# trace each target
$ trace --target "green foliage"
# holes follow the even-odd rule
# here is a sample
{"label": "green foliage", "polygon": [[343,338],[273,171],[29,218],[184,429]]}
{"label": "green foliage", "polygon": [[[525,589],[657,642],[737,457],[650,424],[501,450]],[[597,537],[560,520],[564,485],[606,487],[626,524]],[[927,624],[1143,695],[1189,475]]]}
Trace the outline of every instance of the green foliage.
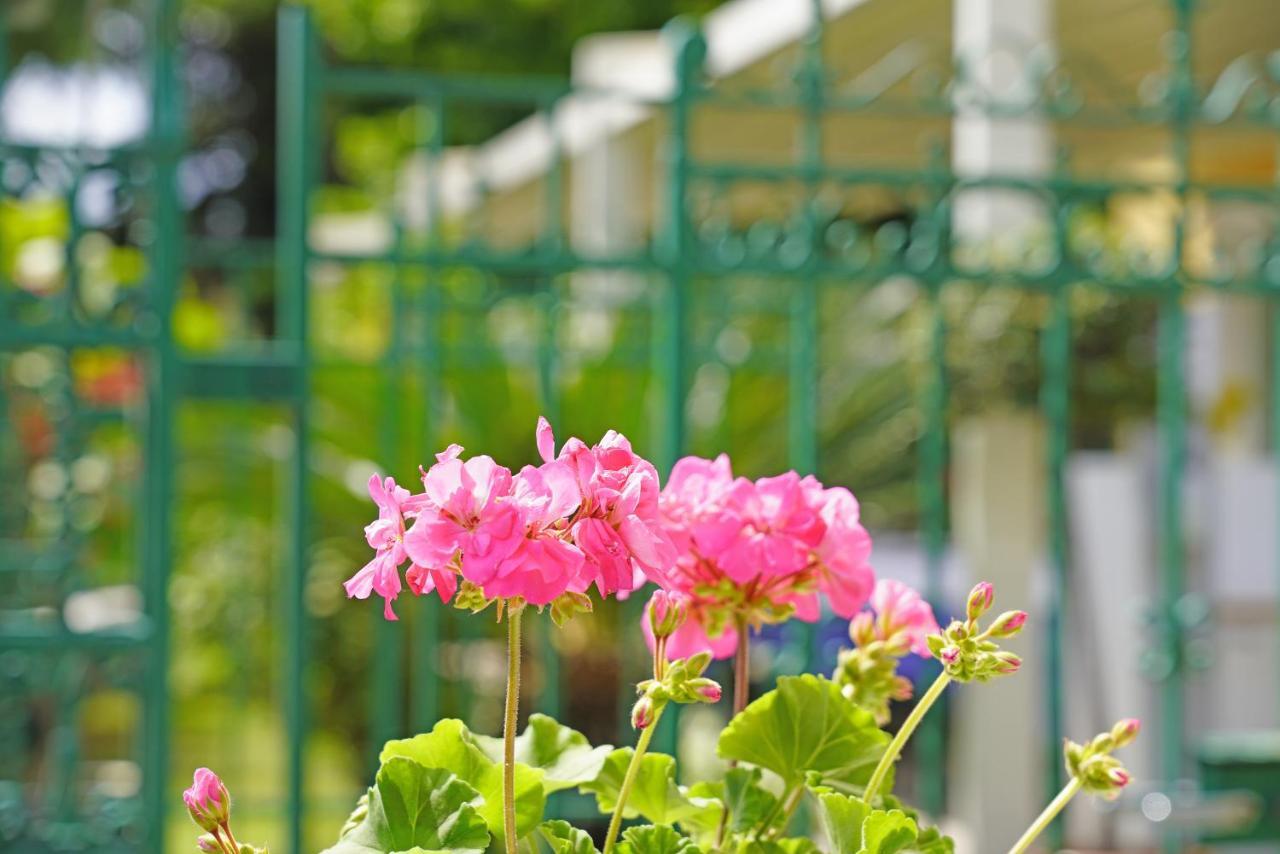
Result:
{"label": "green foliage", "polygon": [[777,687],[752,703],[726,727],[719,739],[718,750],[720,757],[748,763],[775,772],[789,788],[815,776],[826,785],[855,791],[865,784],[890,738],[878,729],[871,714],[850,704],[836,685],[823,677],[806,674],[779,678]]}
{"label": "green foliage", "polygon": [[[635,782],[624,810],[624,817],[631,818],[641,816],[656,824],[680,823],[695,829],[710,826],[718,822],[723,808],[718,800],[694,795],[676,782],[674,757],[658,753],[648,753],[642,758]],[[614,810],[622,783],[634,752],[631,748],[619,748],[609,755],[599,775],[595,780],[580,787],[583,792],[595,793],[600,812],[610,813]]]}
{"label": "green foliage", "polygon": [[481,852],[489,845],[490,834],[476,807],[481,795],[475,789],[444,768],[427,767],[416,761],[402,756],[393,756],[383,763],[368,797],[366,814],[360,822],[344,832],[338,843],[324,854],[381,854],[385,852],[432,851]]}
{"label": "green foliage", "polygon": [[[389,741],[384,747],[379,760],[385,765],[395,757],[408,757],[427,767],[448,769],[476,790],[483,799],[478,811],[493,834],[502,834],[502,765],[489,757],[476,743],[475,739],[462,722],[454,719],[446,719],[438,722],[431,732],[409,739]],[[546,798],[541,771],[518,763],[515,776],[515,800],[517,835],[522,837],[534,829],[542,819]]]}
{"label": "green foliage", "polygon": [[822,792],[816,796],[821,807],[819,812],[832,854],[894,854],[908,850],[918,837],[916,823],[901,810],[873,810],[861,799],[834,792]]}
{"label": "green foliage", "polygon": [[571,826],[567,821],[561,820],[544,821],[539,827],[539,831],[542,837],[551,849],[552,854],[595,854],[596,850],[589,835],[585,831]]}
{"label": "green foliage", "polygon": [[[542,771],[542,785],[547,794],[593,781],[598,777],[613,747],[607,745],[592,747],[581,733],[559,723],[549,716],[536,713],[530,716],[525,730],[516,738],[516,761]],[[473,734],[476,745],[496,764],[502,761],[503,744],[500,738]]]}
{"label": "green foliage", "polygon": [[702,854],[702,848],[667,825],[643,825],[630,828],[623,833],[617,848],[619,854]]}

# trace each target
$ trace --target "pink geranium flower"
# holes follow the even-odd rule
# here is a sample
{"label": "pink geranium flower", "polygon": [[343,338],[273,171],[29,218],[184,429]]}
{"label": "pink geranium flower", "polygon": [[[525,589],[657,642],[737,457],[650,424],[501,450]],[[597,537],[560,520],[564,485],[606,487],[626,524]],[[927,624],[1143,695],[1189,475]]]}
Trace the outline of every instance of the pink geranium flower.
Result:
{"label": "pink geranium flower", "polygon": [[518,508],[509,500],[513,485],[512,472],[484,454],[464,461],[459,458],[462,448],[454,445],[438,456],[438,462],[422,474],[425,502],[413,525],[405,535],[405,550],[414,563],[429,570],[446,571],[459,557],[461,576],[483,588],[497,576],[501,562],[512,554],[520,544],[523,532]]}
{"label": "pink geranium flower", "polygon": [[384,598],[384,616],[390,620],[398,619],[391,608],[401,589],[399,567],[406,560],[404,515],[416,505],[408,490],[397,485],[394,479],[389,477],[384,482],[375,474],[369,479],[368,488],[371,497],[379,509],[379,518],[365,527],[366,542],[376,550],[374,558],[344,584],[348,597],[366,599],[374,592]]}
{"label": "pink geranium flower", "polygon": [[874,616],[873,625],[876,639],[889,641],[900,635],[905,638],[905,644],[912,652],[928,658],[930,654],[926,639],[928,635],[939,633],[939,628],[931,607],[912,587],[893,579],[879,579],[870,598],[870,606]]}
{"label": "pink geranium flower", "polygon": [[872,541],[858,520],[858,505],[852,494],[843,488],[826,489],[813,476],[802,478],[794,472],[754,481],[733,477],[727,455],[711,460],[688,456],[676,463],[659,503],[678,556],[669,586],[691,598],[690,619],[668,643],[669,654],[678,658],[678,651],[711,650],[717,658],[729,657],[735,651],[739,625],[755,626],[793,616],[810,622],[819,619],[823,596],[835,612],[847,618],[863,607],[875,582],[869,560]]}
{"label": "pink geranium flower", "polygon": [[537,445],[544,462],[564,464],[576,482],[581,500],[571,525],[571,538],[584,555],[594,582],[602,595],[631,590],[637,586],[637,575],[663,584],[675,559],[675,550],[663,528],[658,507],[659,481],[656,469],[646,460],[634,453],[628,439],[611,429],[597,445],[589,447],[578,438],[569,438],[556,458],[554,434],[546,418],[539,418],[537,430]]}

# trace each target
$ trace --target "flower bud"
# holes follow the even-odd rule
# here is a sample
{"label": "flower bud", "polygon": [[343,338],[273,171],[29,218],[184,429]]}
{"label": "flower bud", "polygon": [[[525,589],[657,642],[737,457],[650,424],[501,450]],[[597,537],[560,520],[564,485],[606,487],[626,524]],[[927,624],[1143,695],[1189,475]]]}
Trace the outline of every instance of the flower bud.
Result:
{"label": "flower bud", "polygon": [[958,646],[949,645],[941,649],[939,656],[940,661],[946,666],[950,666],[955,664],[961,659],[961,651]]}
{"label": "flower bud", "polygon": [[684,660],[684,670],[691,677],[696,677],[701,675],[705,671],[712,661],[712,652],[704,650],[697,653]]}
{"label": "flower bud", "polygon": [[722,693],[721,686],[716,682],[710,679],[702,678],[690,681],[690,687],[702,702],[715,703],[721,699]]}
{"label": "flower bud", "polygon": [[997,673],[1004,674],[1011,674],[1016,672],[1020,669],[1022,662],[1020,657],[1012,653],[1001,651],[993,654],[996,661],[995,669]]}
{"label": "flower bud", "polygon": [[199,768],[194,772],[193,785],[182,793],[183,800],[193,821],[204,830],[213,832],[230,820],[230,800],[228,791],[216,774],[207,768]]}
{"label": "flower bud", "polygon": [[1127,745],[1135,740],[1140,730],[1141,724],[1140,720],[1136,718],[1126,718],[1116,723],[1110,733],[1116,747],[1122,747]]}
{"label": "flower bud", "polygon": [[208,854],[224,854],[225,850],[220,844],[215,837],[210,834],[203,834],[197,838],[197,847],[199,851]]}
{"label": "flower bud", "polygon": [[853,618],[849,626],[849,635],[852,642],[857,646],[865,646],[869,644],[875,639],[874,618],[870,611],[862,611]]}
{"label": "flower bud", "polygon": [[1116,787],[1121,788],[1129,784],[1132,778],[1130,774],[1122,767],[1115,767],[1108,770],[1108,776],[1111,781]]}
{"label": "flower bud", "polygon": [[653,723],[655,713],[653,702],[647,694],[639,699],[633,707],[631,718],[633,728],[640,730],[645,729]]}
{"label": "flower bud", "polygon": [[989,583],[984,581],[975,585],[969,594],[966,609],[967,618],[972,621],[979,619],[991,607],[994,597],[994,587]]}
{"label": "flower bud", "polygon": [[1002,638],[1011,637],[1020,632],[1026,622],[1028,615],[1023,611],[1008,611],[1001,614],[989,627],[986,634],[991,637]]}
{"label": "flower bud", "polygon": [[684,622],[688,615],[690,601],[688,596],[678,591],[670,592],[659,588],[651,597],[648,608],[650,623],[654,637],[659,639],[671,636]]}

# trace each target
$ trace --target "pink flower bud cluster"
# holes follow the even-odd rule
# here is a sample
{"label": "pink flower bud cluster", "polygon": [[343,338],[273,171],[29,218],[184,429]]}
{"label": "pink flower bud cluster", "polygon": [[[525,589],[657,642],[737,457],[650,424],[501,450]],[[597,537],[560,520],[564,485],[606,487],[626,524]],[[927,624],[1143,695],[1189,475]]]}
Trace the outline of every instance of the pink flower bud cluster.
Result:
{"label": "pink flower bud cluster", "polygon": [[1069,740],[1064,741],[1064,758],[1068,773],[1079,781],[1085,790],[1111,800],[1116,799],[1133,778],[1118,759],[1111,755],[1114,750],[1132,743],[1139,733],[1140,723],[1135,717],[1118,721],[1110,731],[1098,735],[1084,746]]}
{"label": "pink flower bud cluster", "polygon": [[220,778],[210,769],[201,767],[194,772],[192,786],[182,792],[182,798],[191,818],[206,833],[197,838],[197,848],[203,852],[216,852],[220,854],[240,854],[241,847],[236,841],[230,827],[230,794]]}
{"label": "pink flower bud cluster", "polygon": [[409,563],[404,579],[415,596],[435,592],[447,603],[463,581],[473,586],[484,599],[518,600],[535,605],[547,605],[567,593],[581,593],[594,584],[602,596],[632,590],[648,579],[664,585],[677,555],[659,516],[659,476],[651,463],[634,453],[626,437],[611,430],[593,447],[573,437],[556,454],[551,426],[540,418],[535,440],[544,464],[525,467],[516,475],[484,454],[462,460],[462,448],[454,444],[437,456],[437,463],[422,472],[423,492],[414,495],[390,479],[370,478],[369,489],[380,517],[366,528],[366,538],[376,555],[344,585],[349,597],[363,599],[375,592],[384,599],[385,618],[396,619],[391,606],[401,591],[400,568]]}
{"label": "pink flower bud cluster", "polygon": [[[668,652],[675,658],[708,648],[718,658],[730,657],[737,647],[737,623],[761,624],[793,616],[809,622],[819,619],[823,597],[837,615],[850,619],[870,596],[875,580],[870,564],[871,538],[859,520],[859,504],[846,488],[826,488],[812,476],[801,477],[794,472],[753,480],[733,476],[727,455],[712,460],[689,456],[677,462],[659,500],[662,517],[678,554],[668,587],[689,597],[689,619],[668,640]],[[652,632],[646,621],[644,628],[652,646]]]}
{"label": "pink flower bud cluster", "polygon": [[926,643],[932,653],[938,657],[948,675],[961,682],[977,681],[984,682],[994,677],[1016,673],[1023,662],[1016,654],[1001,649],[995,641],[1016,636],[1023,628],[1029,615],[1023,611],[1006,611],[995,618],[984,632],[977,622],[990,608],[994,601],[994,589],[988,582],[981,582],[972,589],[966,602],[966,621],[954,620],[944,629],[926,636]]}

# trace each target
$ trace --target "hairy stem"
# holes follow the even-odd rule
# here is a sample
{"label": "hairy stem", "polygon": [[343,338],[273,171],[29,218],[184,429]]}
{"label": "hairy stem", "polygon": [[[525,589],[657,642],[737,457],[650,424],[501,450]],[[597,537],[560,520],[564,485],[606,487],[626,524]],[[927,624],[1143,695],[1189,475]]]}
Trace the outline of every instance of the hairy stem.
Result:
{"label": "hairy stem", "polygon": [[768,838],[774,838],[784,834],[802,798],[804,791],[803,784],[795,789],[787,800],[783,810],[780,823],[768,831]]}
{"label": "hairy stem", "polygon": [[662,704],[657,706],[653,719],[649,726],[642,729],[618,795],[617,803],[613,812],[605,840],[603,854],[612,854],[617,837],[620,830],[626,803],[639,771],[642,759],[646,752],[665,706]]}
{"label": "hairy stem", "polygon": [[503,788],[504,823],[506,851],[512,854],[517,853],[515,809],[515,745],[520,684],[521,656],[521,623],[522,609],[516,608],[507,611],[508,633],[508,656],[504,727],[503,731],[504,743]]}
{"label": "hairy stem", "polygon": [[870,806],[883,783],[888,773],[898,758],[903,748],[929,709],[941,695],[951,680],[951,676],[943,671],[917,703],[892,740],[875,769],[864,792],[864,799]]}
{"label": "hairy stem", "polygon": [[750,677],[750,642],[748,625],[744,618],[740,617],[735,621],[738,633],[738,643],[734,661],[734,706],[733,711],[735,716],[745,708],[749,701]]}
{"label": "hairy stem", "polygon": [[1035,840],[1052,822],[1081,788],[1081,784],[1078,778],[1073,777],[1070,781],[1038,817],[1010,850],[1009,854],[1023,854]]}

